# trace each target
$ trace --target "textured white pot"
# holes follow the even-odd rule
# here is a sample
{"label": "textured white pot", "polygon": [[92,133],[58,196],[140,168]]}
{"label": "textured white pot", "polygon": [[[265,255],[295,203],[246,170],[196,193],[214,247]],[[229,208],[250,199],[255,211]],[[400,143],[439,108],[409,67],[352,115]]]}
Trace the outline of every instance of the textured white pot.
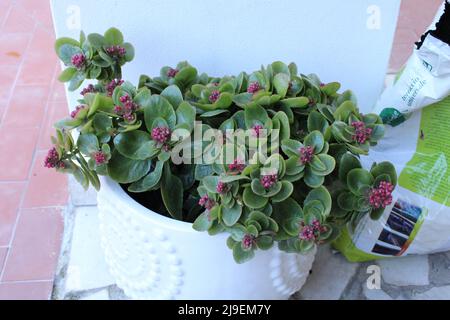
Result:
{"label": "textured white pot", "polygon": [[315,250],[306,255],[288,254],[275,247],[267,251],[257,251],[254,259],[244,264],[236,264],[226,244],[227,234],[213,236],[193,230],[191,224],[170,219],[153,212],[139,204],[128,196],[119,185],[108,178],[102,178],[102,187],[98,195],[98,204],[100,215],[102,244],[111,273],[120,288],[124,290],[126,295],[134,299],[286,299],[301,288],[307,278],[315,256]]}

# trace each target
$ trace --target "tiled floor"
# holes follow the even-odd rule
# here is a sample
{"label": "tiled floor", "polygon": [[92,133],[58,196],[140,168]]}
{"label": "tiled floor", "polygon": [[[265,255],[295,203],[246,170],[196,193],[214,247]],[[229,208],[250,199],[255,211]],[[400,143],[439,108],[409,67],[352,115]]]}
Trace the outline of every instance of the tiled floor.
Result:
{"label": "tiled floor", "polygon": [[[59,67],[53,48],[54,37],[48,0],[0,0],[0,137],[0,213],[0,299],[48,299],[51,295],[53,281],[63,230],[63,221],[62,212],[68,200],[67,178],[43,167],[43,159],[50,145],[49,136],[53,131],[51,123],[67,114],[67,108],[63,86],[55,80]],[[390,73],[398,70],[410,54],[416,41],[431,21],[437,8],[443,0],[403,0],[400,18],[390,66]]]}
{"label": "tiled floor", "polygon": [[56,81],[55,77],[60,71],[56,56],[53,51],[54,36],[48,0],[0,0],[0,110],[0,179],[0,299],[47,299],[51,296],[55,270],[58,259],[63,231],[63,222],[62,211],[68,200],[67,177],[43,167],[43,159],[50,145],[49,137],[52,132],[52,122],[68,113],[63,86]]}
{"label": "tiled floor", "polygon": [[414,48],[414,44],[426,30],[431,23],[439,7],[443,2],[443,0],[402,0],[400,14],[391,57],[389,73],[393,73],[399,70],[411,54]]}

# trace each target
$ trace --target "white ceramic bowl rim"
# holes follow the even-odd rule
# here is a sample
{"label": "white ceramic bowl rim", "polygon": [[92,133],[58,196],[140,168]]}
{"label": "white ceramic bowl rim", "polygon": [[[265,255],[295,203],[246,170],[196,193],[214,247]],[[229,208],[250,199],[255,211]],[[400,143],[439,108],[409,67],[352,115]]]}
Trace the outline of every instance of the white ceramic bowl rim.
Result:
{"label": "white ceramic bowl rim", "polygon": [[192,228],[192,223],[185,222],[164,216],[153,211],[145,207],[135,200],[129,196],[119,184],[108,177],[103,176],[101,179],[101,189],[112,195],[115,195],[121,198],[125,198],[127,202],[127,206],[147,218],[151,218],[155,222],[161,224],[168,225],[172,228],[176,228],[181,231],[195,233],[199,233]]}

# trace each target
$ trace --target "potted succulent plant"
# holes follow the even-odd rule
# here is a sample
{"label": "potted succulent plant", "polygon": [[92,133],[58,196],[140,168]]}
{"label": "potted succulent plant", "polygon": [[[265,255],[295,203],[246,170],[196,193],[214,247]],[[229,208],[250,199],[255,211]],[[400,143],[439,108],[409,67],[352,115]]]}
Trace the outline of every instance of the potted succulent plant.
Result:
{"label": "potted succulent plant", "polygon": [[[60,76],[61,81],[69,82],[69,90],[76,90],[85,79],[97,79],[98,83],[82,89],[79,104],[69,117],[56,123],[56,136],[51,138],[55,145],[49,152],[45,166],[71,174],[86,188],[91,185],[97,189],[101,223],[102,240],[107,260],[119,286],[132,298],[227,298],[282,299],[299,290],[306,279],[314,257],[316,245],[332,241],[349,225],[354,224],[367,213],[375,220],[392,200],[391,194],[396,184],[395,168],[387,162],[376,164],[369,170],[363,169],[358,159],[382,138],[385,129],[378,115],[360,113],[351,90],[339,93],[340,83],[322,83],[317,76],[299,74],[295,65],[275,62],[250,74],[243,72],[236,76],[210,77],[183,61],[175,67],[163,67],[158,77],[141,76],[138,87],[121,79],[121,67],[133,58],[134,48],[124,41],[119,29],[111,28],[104,34],[81,35],[79,41],[67,38],[57,39],[56,52],[67,67]],[[72,134],[75,130],[79,132],[76,142]]]}

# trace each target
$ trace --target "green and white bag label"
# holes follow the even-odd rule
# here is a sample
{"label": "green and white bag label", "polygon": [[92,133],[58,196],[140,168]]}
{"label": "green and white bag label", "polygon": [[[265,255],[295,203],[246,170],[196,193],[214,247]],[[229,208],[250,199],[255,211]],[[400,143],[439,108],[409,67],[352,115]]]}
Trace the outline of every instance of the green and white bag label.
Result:
{"label": "green and white bag label", "polygon": [[386,143],[376,147],[368,157],[362,160],[365,165],[369,166],[372,161],[379,161],[383,159],[393,162],[400,175],[393,202],[385,211],[382,217],[378,221],[371,220],[368,216],[361,221],[353,232],[346,230],[334,244],[350,261],[364,261],[389,257],[395,257],[411,254],[425,254],[434,252],[450,250],[450,97],[442,101],[414,113],[408,121],[394,128],[389,128],[386,137]]}

